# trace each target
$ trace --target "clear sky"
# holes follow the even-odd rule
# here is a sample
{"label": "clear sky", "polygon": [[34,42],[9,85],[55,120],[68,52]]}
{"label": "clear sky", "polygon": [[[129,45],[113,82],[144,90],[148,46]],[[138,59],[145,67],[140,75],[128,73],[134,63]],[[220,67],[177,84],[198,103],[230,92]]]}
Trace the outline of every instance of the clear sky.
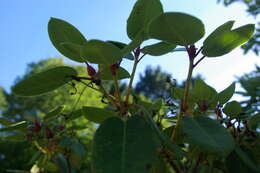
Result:
{"label": "clear sky", "polygon": [[[0,51],[1,49],[0,58],[0,85],[9,91],[10,87],[18,75],[22,76],[25,72],[26,67],[28,63],[35,62],[50,57],[60,56],[49,40],[47,32],[47,24],[50,17],[62,18],[75,26],[84,34],[87,39],[114,40],[129,43],[126,33],[126,21],[136,0],[0,0],[0,19],[1,23],[0,28]],[[256,20],[249,16],[245,11],[245,7],[239,3],[226,8],[215,2],[218,0],[161,0],[165,11],[175,11],[188,13],[201,19],[205,25],[207,35],[211,32],[218,26],[229,20],[236,20],[235,27],[249,23],[256,23]],[[207,82],[218,90],[224,89],[228,85],[235,80],[234,74],[238,76],[253,69],[256,63],[260,64],[260,59],[253,54],[249,54],[243,57],[241,49],[237,49],[228,55],[217,58],[209,58],[202,62],[195,71],[195,74],[200,73],[206,78]],[[170,72],[175,79],[182,80],[185,78],[188,64],[186,54],[182,53],[173,53],[160,57],[145,57],[138,68],[138,73],[144,71],[145,67],[149,65],[154,67],[160,65],[164,71]],[[131,62],[128,61],[123,64],[129,71],[131,68]],[[201,40],[197,46],[201,46]],[[66,62],[71,63],[68,59]]]}

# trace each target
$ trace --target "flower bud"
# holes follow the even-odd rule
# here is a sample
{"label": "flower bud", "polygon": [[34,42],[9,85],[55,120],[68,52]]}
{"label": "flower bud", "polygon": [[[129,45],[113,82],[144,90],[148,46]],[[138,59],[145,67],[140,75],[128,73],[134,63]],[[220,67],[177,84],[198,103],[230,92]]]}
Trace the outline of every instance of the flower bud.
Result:
{"label": "flower bud", "polygon": [[116,69],[120,68],[119,67],[119,65],[120,64],[116,63],[112,65],[111,64],[110,68],[112,75],[115,76],[116,74]]}
{"label": "flower bud", "polygon": [[139,56],[141,52],[141,51],[140,47],[137,47],[134,52],[135,57],[139,57]]}
{"label": "flower bud", "polygon": [[87,66],[87,69],[88,75],[92,77],[96,74],[96,70],[90,65],[87,63],[86,62]]}
{"label": "flower bud", "polygon": [[49,139],[54,137],[54,133],[48,128],[47,127],[45,133],[46,131],[46,137]]}
{"label": "flower bud", "polygon": [[189,50],[187,50],[190,58],[194,58],[196,55],[196,49],[195,45],[191,45],[188,49]]}
{"label": "flower bud", "polygon": [[59,125],[57,128],[61,131],[63,131],[65,128],[65,126],[63,125]]}
{"label": "flower bud", "polygon": [[42,126],[40,121],[38,120],[34,120],[33,126],[34,125],[32,129],[33,132],[37,133],[41,130]]}

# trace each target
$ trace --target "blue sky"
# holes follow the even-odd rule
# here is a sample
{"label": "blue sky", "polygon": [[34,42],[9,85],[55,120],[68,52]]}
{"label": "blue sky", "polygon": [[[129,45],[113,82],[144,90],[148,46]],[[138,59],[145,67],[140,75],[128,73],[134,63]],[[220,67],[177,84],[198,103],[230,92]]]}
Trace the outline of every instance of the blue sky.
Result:
{"label": "blue sky", "polygon": [[[1,22],[0,33],[1,42],[0,43],[1,52],[0,85],[9,90],[17,76],[22,76],[25,72],[26,67],[28,63],[35,62],[50,57],[60,56],[59,52],[57,52],[49,40],[47,32],[47,24],[50,17],[62,18],[75,26],[84,34],[87,39],[114,40],[129,43],[126,33],[126,21],[135,2],[134,0],[62,0],[0,0],[0,18]],[[245,13],[245,7],[239,3],[226,8],[221,5],[216,3],[216,0],[184,0],[180,1],[168,0],[161,0],[165,11],[176,11],[188,13],[201,19],[205,25],[207,35],[211,32],[218,26],[229,20],[236,20],[235,27],[249,23],[254,23],[257,21]],[[235,79],[234,75],[238,76],[253,69],[256,63],[260,64],[259,59],[253,53],[243,57],[241,49],[235,49],[231,54],[217,58],[209,58],[202,62],[195,71],[195,73],[201,73],[206,79],[209,84],[220,90],[231,83]],[[182,53],[173,53],[158,57],[153,57],[149,56],[145,57],[138,68],[138,73],[144,71],[145,67],[149,65],[155,67],[159,64],[164,71],[170,72],[175,79],[182,80],[185,78],[188,64],[186,54]],[[128,61],[123,64],[129,71],[131,68],[131,62]],[[202,40],[196,46],[201,46]],[[66,62],[71,63],[68,59]]]}

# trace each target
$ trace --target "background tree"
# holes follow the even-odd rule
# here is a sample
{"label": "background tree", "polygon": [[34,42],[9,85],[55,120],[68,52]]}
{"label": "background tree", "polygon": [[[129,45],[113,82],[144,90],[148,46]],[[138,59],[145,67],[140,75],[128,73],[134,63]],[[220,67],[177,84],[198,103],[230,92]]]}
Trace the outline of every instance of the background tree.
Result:
{"label": "background tree", "polygon": [[[68,85],[46,94],[34,97],[20,97],[16,96],[12,93],[7,93],[1,87],[0,94],[0,106],[2,114],[2,118],[15,122],[23,120],[34,120],[43,117],[47,113],[58,106],[66,104],[65,113],[67,109],[69,114],[69,110],[75,110],[83,106],[105,107],[106,105],[101,102],[102,95],[93,90],[82,85],[73,86],[73,85]],[[8,142],[1,140],[0,143],[0,161],[1,163],[0,172],[4,172],[8,169],[13,169],[26,170],[30,169],[30,165],[28,163],[33,154],[35,149],[30,147],[29,142]],[[23,79],[40,72],[58,66],[69,66],[65,64],[62,58],[50,58],[36,63],[29,64],[24,76],[17,78],[16,83]],[[95,129],[95,125],[84,118],[77,118],[70,124],[82,129],[76,134],[87,149],[91,147],[91,140]],[[78,72],[79,76],[86,76],[86,68],[83,66],[73,66]],[[86,157],[83,165],[85,166],[86,170],[90,170],[89,157]],[[107,84],[107,88],[111,85]]]}
{"label": "background tree", "polygon": [[[228,6],[234,3],[240,2],[241,3],[245,4],[247,7],[247,12],[254,17],[255,17],[256,19],[260,12],[260,1],[258,0],[218,0],[218,2],[222,2],[225,6]],[[257,55],[259,54],[260,48],[260,23],[258,22],[256,27],[254,36],[248,42],[242,46],[242,48],[244,51],[244,53],[246,53],[251,50],[252,51]]]}
{"label": "background tree", "polygon": [[260,67],[258,66],[255,67],[257,68],[253,71],[242,76],[238,78],[238,81],[241,86],[244,90],[245,91],[236,92],[241,95],[242,95],[245,100],[242,101],[241,103],[242,103],[247,114],[252,115],[256,114],[260,112]]}

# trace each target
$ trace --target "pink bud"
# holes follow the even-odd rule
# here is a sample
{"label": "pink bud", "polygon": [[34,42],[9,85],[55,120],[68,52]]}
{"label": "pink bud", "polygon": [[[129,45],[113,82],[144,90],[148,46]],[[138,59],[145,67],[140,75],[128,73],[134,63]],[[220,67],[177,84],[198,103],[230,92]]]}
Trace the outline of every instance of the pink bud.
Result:
{"label": "pink bud", "polygon": [[48,128],[46,130],[46,137],[49,139],[54,137],[54,133]]}
{"label": "pink bud", "polygon": [[134,52],[135,57],[139,57],[139,56],[141,52],[141,51],[140,47],[137,47]]}
{"label": "pink bud", "polygon": [[113,76],[116,75],[116,69],[120,68],[119,67],[119,65],[120,64],[116,63],[110,66],[110,68],[111,72]]}
{"label": "pink bud", "polygon": [[65,126],[63,125],[59,125],[58,128],[61,132],[62,131],[65,129]]}
{"label": "pink bud", "polygon": [[38,120],[34,120],[34,124],[33,122],[34,125],[32,129],[32,131],[36,133],[40,131],[42,126],[40,121]]}
{"label": "pink bud", "polygon": [[189,50],[187,50],[190,58],[194,58],[196,55],[196,47],[193,45],[192,45],[187,49]]}
{"label": "pink bud", "polygon": [[87,66],[87,69],[88,75],[92,77],[96,74],[96,70],[90,65],[87,63],[86,62]]}

